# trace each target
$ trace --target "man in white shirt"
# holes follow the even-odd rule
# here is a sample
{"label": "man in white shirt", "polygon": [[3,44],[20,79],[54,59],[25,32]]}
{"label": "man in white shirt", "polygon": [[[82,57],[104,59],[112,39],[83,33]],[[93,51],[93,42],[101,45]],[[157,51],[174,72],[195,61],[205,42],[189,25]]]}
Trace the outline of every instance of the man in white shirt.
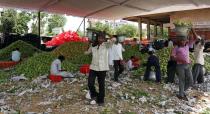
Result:
{"label": "man in white shirt", "polygon": [[204,48],[204,41],[200,36],[196,36],[198,37],[198,39],[195,43],[194,55],[195,59],[195,64],[194,64],[192,72],[193,76],[194,84],[196,84],[196,82],[201,83],[205,82],[204,81],[203,72],[204,60],[204,56],[203,52]]}
{"label": "man in white shirt", "polygon": [[65,57],[61,55],[59,57],[52,62],[50,71],[51,75],[55,75],[65,77],[74,77],[71,73],[64,71],[61,69],[61,64],[65,59]]}
{"label": "man in white shirt", "polygon": [[109,66],[113,67],[112,66],[114,65],[113,60],[113,51],[112,47],[110,47],[108,53],[109,55],[108,59],[109,57]]}
{"label": "man in white shirt", "polygon": [[114,35],[114,38],[113,38],[115,42],[116,43],[112,46],[113,54],[114,68],[115,69],[114,76],[114,81],[118,82],[118,78],[121,73],[123,72],[124,68],[124,67],[121,63],[121,62],[123,59],[122,52],[125,51],[125,50],[119,42],[116,35]]}
{"label": "man in white shirt", "polygon": [[170,39],[169,38],[168,47],[173,47],[173,41]]}
{"label": "man in white shirt", "polygon": [[[95,101],[97,102],[99,106],[103,106],[104,102],[105,92],[105,81],[106,73],[109,69],[109,64],[108,59],[109,49],[112,45],[112,43],[111,41],[105,42],[105,33],[101,32],[102,33],[98,34],[97,38],[95,42],[96,43],[93,43],[92,47],[88,49],[89,50],[85,52],[85,54],[89,54],[92,53],[92,61],[90,66],[90,70],[88,78],[88,86],[90,91],[90,95],[92,100],[91,102]],[[99,88],[99,92],[96,91],[95,86],[95,81],[96,77],[97,77]]]}
{"label": "man in white shirt", "polygon": [[19,52],[19,48],[16,48],[16,49],[12,51],[12,61],[16,62],[20,61],[21,55],[20,50]]}

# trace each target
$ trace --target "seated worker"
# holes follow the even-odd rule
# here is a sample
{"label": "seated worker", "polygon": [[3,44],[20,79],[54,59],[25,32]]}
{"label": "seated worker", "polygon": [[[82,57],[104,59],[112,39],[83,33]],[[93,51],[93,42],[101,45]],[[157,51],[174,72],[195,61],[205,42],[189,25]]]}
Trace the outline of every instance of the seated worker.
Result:
{"label": "seated worker", "polygon": [[72,74],[61,69],[61,64],[65,59],[65,57],[61,55],[59,56],[58,57],[58,58],[53,61],[51,65],[50,74],[52,75],[56,75],[64,77],[74,77]]}
{"label": "seated worker", "polygon": [[158,57],[154,55],[154,50],[151,48],[150,48],[148,53],[149,55],[149,57],[146,64],[146,70],[144,75],[144,79],[145,81],[149,80],[150,73],[151,71],[151,67],[154,66],[155,67],[156,77],[156,82],[159,82],[157,83],[161,82],[161,73],[160,69],[159,58]]}
{"label": "seated worker", "polygon": [[12,61],[17,62],[21,60],[21,54],[19,50],[19,48],[17,48],[13,50],[11,56],[12,56],[11,59]]}
{"label": "seated worker", "polygon": [[131,56],[127,63],[127,66],[128,70],[134,70],[138,69],[138,68],[140,65],[140,61],[137,57],[133,56]]}

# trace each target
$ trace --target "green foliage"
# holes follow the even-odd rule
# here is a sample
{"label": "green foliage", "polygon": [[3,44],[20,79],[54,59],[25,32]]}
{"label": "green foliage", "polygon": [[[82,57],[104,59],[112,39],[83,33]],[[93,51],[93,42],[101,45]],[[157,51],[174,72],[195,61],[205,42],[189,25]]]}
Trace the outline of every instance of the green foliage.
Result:
{"label": "green foliage", "polygon": [[116,28],[116,34],[119,35],[125,35],[127,37],[136,37],[138,34],[138,30],[136,26],[129,24],[124,24],[126,25],[122,25]]}
{"label": "green foliage", "polygon": [[17,13],[16,18],[16,24],[13,29],[15,33],[24,34],[24,33],[28,33],[28,29],[29,30],[27,23],[28,25],[28,23],[31,19],[31,14],[26,12],[27,11],[23,11],[19,13]]}
{"label": "green foliage", "polygon": [[101,112],[99,113],[102,114],[112,114],[110,109],[108,108],[103,108],[105,109]]}
{"label": "green foliage", "polygon": [[9,73],[4,71],[0,71],[0,83],[6,82],[8,80],[9,74]]}
{"label": "green foliage", "polygon": [[[32,12],[31,15],[33,21],[32,24],[31,28],[32,30],[33,35],[34,34],[38,34],[38,12]],[[48,14],[46,13],[41,12],[40,15],[40,31],[42,35],[44,32],[44,27],[47,22],[48,18]]]}
{"label": "green foliage", "polygon": [[52,29],[58,27],[63,27],[65,24],[67,20],[64,16],[55,14],[53,15],[51,15],[48,20],[48,32],[51,33],[52,33]]}
{"label": "green foliage", "polygon": [[55,49],[52,53],[57,56],[59,55],[63,55],[72,63],[77,64],[81,64],[90,63],[91,59],[91,56],[89,55],[84,55],[84,52],[87,51],[88,47],[88,43],[78,42],[68,42],[70,43],[66,43]]}
{"label": "green foliage", "polygon": [[109,34],[111,35],[114,34],[114,30],[113,29],[110,25],[106,23],[104,24],[100,22],[97,22],[92,24],[94,25],[89,29],[94,29],[100,31],[104,31]]}
{"label": "green foliage", "polygon": [[[36,54],[32,57],[28,59],[25,61],[24,61],[20,64],[16,66],[16,68],[15,72],[18,74],[25,74],[25,76],[31,79],[38,76],[46,74],[49,74],[50,72],[50,67],[53,60],[57,58],[58,57],[54,55],[49,53],[43,52],[45,53]],[[67,59],[63,64],[63,68],[65,68],[65,70],[73,72],[77,70],[77,67],[69,62]]]}
{"label": "green foliage", "polygon": [[33,54],[37,52],[41,52],[41,51],[33,46],[32,45],[20,40],[17,41],[13,43],[7,47],[1,50],[0,51],[0,60],[9,60],[11,57],[11,53],[15,48],[19,48],[19,49],[21,53],[21,58],[29,57],[33,55]]}
{"label": "green foliage", "polygon": [[192,22],[188,20],[175,20],[173,24],[176,26],[184,26],[191,27],[192,26]]}
{"label": "green foliage", "polygon": [[135,76],[138,78],[140,77],[138,76],[143,76],[146,69],[146,67],[142,66],[141,67],[134,71],[133,74]]}
{"label": "green foliage", "polygon": [[149,95],[147,92],[138,90],[136,90],[132,93],[133,95],[134,96],[138,98],[143,96],[148,97]]}
{"label": "green foliage", "polygon": [[210,108],[206,108],[201,114],[210,114]]}
{"label": "green foliage", "polygon": [[9,9],[10,10],[5,10],[3,11],[3,15],[1,17],[1,23],[0,28],[1,32],[6,33],[11,33],[13,31],[13,27],[17,24],[15,23],[16,19],[15,21],[17,13],[15,10]]}
{"label": "green foliage", "polygon": [[156,54],[159,58],[160,65],[162,74],[165,75],[167,71],[167,64],[170,57],[170,55],[172,48],[164,48],[162,49],[157,51]]}
{"label": "green foliage", "polygon": [[210,56],[206,56],[205,58],[205,62],[204,67],[207,69],[205,70],[209,72],[210,70]]}
{"label": "green foliage", "polygon": [[8,9],[3,11],[3,16],[1,16],[1,24],[2,22],[1,26],[0,24],[1,32],[5,33],[9,33],[13,32],[21,34],[26,33],[27,33],[29,28],[28,27],[27,25],[28,23],[31,19],[31,15],[25,11],[23,11],[19,13],[15,10],[11,9]]}

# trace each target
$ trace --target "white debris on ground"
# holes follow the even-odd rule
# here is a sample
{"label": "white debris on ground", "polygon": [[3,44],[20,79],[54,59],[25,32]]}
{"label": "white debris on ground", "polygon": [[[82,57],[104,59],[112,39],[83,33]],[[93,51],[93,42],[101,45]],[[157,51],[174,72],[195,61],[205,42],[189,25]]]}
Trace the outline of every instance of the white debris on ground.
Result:
{"label": "white debris on ground", "polygon": [[[193,88],[187,91],[188,101],[181,100],[176,97],[178,90],[178,85],[174,84],[158,84],[154,82],[148,82],[140,81],[139,78],[133,77],[128,73],[124,73],[120,78],[120,83],[117,83],[111,80],[111,75],[107,77],[106,82],[106,90],[105,107],[97,106],[96,102],[92,101],[90,103],[90,96],[87,85],[87,76],[80,73],[74,74],[75,78],[65,78],[62,82],[56,83],[52,83],[48,78],[47,80],[47,75],[40,76],[35,79],[31,81],[27,80],[22,74],[21,78],[12,78],[9,82],[4,84],[0,84],[1,89],[0,94],[0,112],[7,114],[14,114],[19,112],[27,114],[46,114],[55,113],[74,114],[87,113],[91,114],[104,113],[117,113],[122,114],[127,113],[146,114],[144,113],[163,114],[174,114],[178,113],[189,114],[187,113],[196,114],[200,113],[210,107],[210,75],[205,76],[205,83],[197,85]],[[19,81],[23,79],[25,81]]]}

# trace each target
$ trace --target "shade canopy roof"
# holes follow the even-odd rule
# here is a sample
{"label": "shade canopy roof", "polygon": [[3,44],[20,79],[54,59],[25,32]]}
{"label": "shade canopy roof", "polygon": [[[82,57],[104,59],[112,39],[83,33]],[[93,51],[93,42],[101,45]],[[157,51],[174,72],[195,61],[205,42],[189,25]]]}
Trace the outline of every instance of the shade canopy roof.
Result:
{"label": "shade canopy roof", "polygon": [[169,12],[176,11],[193,9],[210,8],[210,0],[0,0],[0,7],[15,8],[25,9],[28,10],[41,11],[48,12],[65,14],[70,15],[82,17],[94,18],[103,19],[119,19],[132,16],[135,16],[151,14]]}

